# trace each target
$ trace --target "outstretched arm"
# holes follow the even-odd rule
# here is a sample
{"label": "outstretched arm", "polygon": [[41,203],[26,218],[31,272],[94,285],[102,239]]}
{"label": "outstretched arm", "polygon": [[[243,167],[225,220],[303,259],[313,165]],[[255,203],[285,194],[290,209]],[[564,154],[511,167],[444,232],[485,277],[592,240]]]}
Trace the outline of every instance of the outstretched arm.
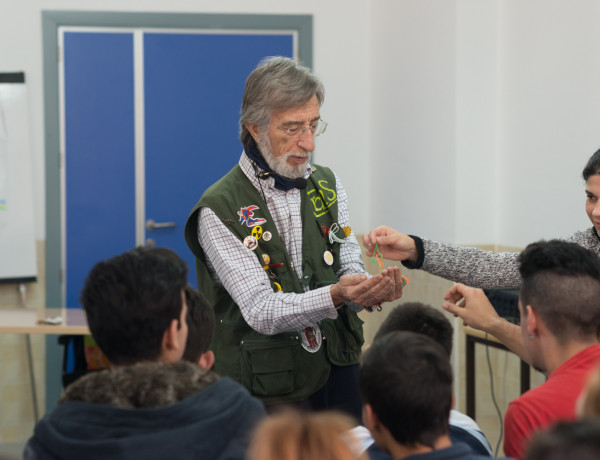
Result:
{"label": "outstretched arm", "polygon": [[495,337],[503,344],[517,355],[524,361],[529,363],[529,358],[525,349],[519,326],[513,324],[500,317],[489,301],[483,290],[466,286],[460,283],[453,286],[446,294],[444,298],[446,301],[442,306],[442,308],[463,320],[464,325],[487,332]]}

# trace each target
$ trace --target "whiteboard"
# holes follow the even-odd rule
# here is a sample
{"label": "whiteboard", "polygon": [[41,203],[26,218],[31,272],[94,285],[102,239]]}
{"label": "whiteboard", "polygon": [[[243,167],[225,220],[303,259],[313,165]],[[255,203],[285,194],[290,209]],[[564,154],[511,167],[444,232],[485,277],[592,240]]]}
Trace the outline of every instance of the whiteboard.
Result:
{"label": "whiteboard", "polygon": [[0,73],[0,283],[11,283],[35,281],[37,276],[32,174],[29,140],[29,123],[27,93],[24,73]]}

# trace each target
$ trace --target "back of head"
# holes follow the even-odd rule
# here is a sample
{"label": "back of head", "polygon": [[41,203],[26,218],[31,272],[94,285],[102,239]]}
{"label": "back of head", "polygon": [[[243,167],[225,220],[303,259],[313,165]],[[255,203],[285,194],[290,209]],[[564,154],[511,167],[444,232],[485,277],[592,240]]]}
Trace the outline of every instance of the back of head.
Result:
{"label": "back of head", "polygon": [[182,292],[187,280],[187,265],[172,251],[167,249],[138,247],[123,254],[98,263],[93,267],[86,280],[80,299],[86,314],[90,330],[99,347],[113,365],[124,365],[144,361],[154,361],[160,356],[163,334],[173,319],[179,320],[182,307]]}
{"label": "back of head", "polygon": [[529,305],[536,309],[549,331],[563,344],[571,340],[589,340],[597,337],[600,321],[600,260],[596,254],[574,243],[556,240],[542,241],[528,245],[519,257],[522,282],[520,293],[520,301],[524,308]]}
{"label": "back of head", "polygon": [[185,288],[186,302],[188,307],[187,314],[188,335],[183,359],[195,363],[197,363],[203,353],[208,351],[214,335],[215,325],[215,317],[214,310],[203,295],[188,285]]}
{"label": "back of head", "polygon": [[363,355],[359,373],[359,382],[363,403],[371,406],[373,411],[398,443],[407,446],[423,445],[433,447],[438,438],[449,433],[449,416],[452,400],[452,373],[447,353],[440,345],[427,336],[411,332],[391,332],[378,339]]}
{"label": "back of head", "polygon": [[265,418],[255,431],[248,451],[247,460],[353,460],[357,459],[358,442],[351,437],[349,431],[354,425],[349,417],[335,412],[303,413],[289,410]]}
{"label": "back of head", "polygon": [[566,459],[579,460],[596,460],[600,458],[600,420],[584,420],[586,421],[560,422],[546,430],[540,431],[534,436],[528,448],[525,456],[525,460],[562,460]]}
{"label": "back of head", "polygon": [[591,156],[587,163],[582,172],[582,177],[586,182],[590,176],[600,174],[600,148]]}
{"label": "back of head", "polygon": [[292,59],[280,56],[264,58],[252,73],[247,77],[241,108],[240,129],[242,143],[246,149],[252,137],[245,125],[250,124],[255,124],[261,127],[267,126],[270,122],[273,112],[291,109],[302,105],[309,101],[315,95],[320,105],[324,102],[324,87],[320,80],[308,69]]}
{"label": "back of head", "polygon": [[452,351],[453,331],[452,325],[441,311],[430,306],[419,302],[412,302],[396,306],[389,314],[381,325],[374,338],[374,342],[389,332],[398,331],[407,331],[424,334],[440,344],[447,352],[449,357]]}

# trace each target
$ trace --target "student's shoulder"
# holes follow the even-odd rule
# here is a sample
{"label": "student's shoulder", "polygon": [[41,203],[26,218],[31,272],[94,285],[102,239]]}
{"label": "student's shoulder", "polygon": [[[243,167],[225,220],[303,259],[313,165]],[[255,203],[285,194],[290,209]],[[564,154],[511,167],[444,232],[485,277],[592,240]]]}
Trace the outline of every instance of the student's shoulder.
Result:
{"label": "student's shoulder", "polygon": [[220,377],[213,385],[205,390],[211,393],[206,395],[211,397],[215,395],[226,398],[232,404],[243,404],[259,411],[260,412],[265,412],[264,405],[262,401],[252,395],[246,387],[228,377]]}

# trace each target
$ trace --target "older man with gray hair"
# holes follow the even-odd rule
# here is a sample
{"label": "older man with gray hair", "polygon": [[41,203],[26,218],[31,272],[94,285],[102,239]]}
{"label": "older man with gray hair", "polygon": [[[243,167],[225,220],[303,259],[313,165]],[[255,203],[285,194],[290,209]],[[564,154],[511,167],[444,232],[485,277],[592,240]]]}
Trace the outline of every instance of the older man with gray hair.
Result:
{"label": "older man with gray hair", "polygon": [[216,310],[217,329],[212,348],[216,355],[216,372],[238,380],[269,407],[292,403],[308,409],[341,409],[360,419],[361,407],[357,381],[358,360],[363,342],[362,323],[356,312],[398,298],[402,295],[402,279],[398,268],[385,269],[377,276],[369,277],[361,260],[361,250],[351,230],[346,193],[337,176],[329,168],[309,163],[316,137],[325,132],[327,123],[321,119],[320,109],[324,99],[323,83],[309,70],[290,58],[273,57],[263,60],[247,79],[242,103],[240,123],[243,152],[238,164],[226,175],[206,190],[192,211],[186,225],[186,241],[196,257],[198,289],[207,295]]}

